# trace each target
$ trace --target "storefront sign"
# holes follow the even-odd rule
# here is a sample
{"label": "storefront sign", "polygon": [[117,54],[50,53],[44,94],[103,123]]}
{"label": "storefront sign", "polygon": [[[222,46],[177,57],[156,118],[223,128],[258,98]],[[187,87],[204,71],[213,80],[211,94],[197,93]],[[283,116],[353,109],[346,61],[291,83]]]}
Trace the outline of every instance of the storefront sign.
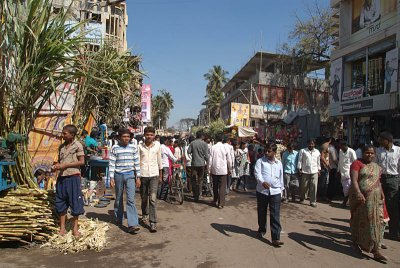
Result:
{"label": "storefront sign", "polygon": [[141,116],[142,122],[147,123],[151,122],[151,85],[147,85],[145,83],[142,87],[141,94]]}
{"label": "storefront sign", "polygon": [[385,94],[392,92],[397,92],[398,63],[398,48],[396,48],[386,53],[385,64],[385,73],[384,82]]}
{"label": "storefront sign", "polygon": [[280,104],[270,103],[269,104],[265,104],[263,108],[265,114],[266,113],[280,113],[282,111],[283,107],[284,106]]}
{"label": "storefront sign", "polygon": [[240,126],[249,126],[249,119],[250,113],[249,108],[249,104],[239,103],[231,103],[231,125]]}
{"label": "storefront sign", "polygon": [[360,87],[360,88],[351,89],[343,92],[342,98],[342,102],[343,101],[351,100],[359,98],[363,96],[364,87]]}
{"label": "storefront sign", "polygon": [[250,117],[252,118],[261,119],[263,118],[263,106],[259,105],[251,105]]}
{"label": "storefront sign", "polygon": [[341,92],[342,86],[342,58],[340,58],[332,62],[331,67],[330,80],[329,103],[336,103],[340,101]]}
{"label": "storefront sign", "polygon": [[349,112],[362,110],[369,109],[373,109],[373,99],[366,99],[368,100],[363,100],[355,102],[347,103],[341,105],[342,109],[342,112]]}

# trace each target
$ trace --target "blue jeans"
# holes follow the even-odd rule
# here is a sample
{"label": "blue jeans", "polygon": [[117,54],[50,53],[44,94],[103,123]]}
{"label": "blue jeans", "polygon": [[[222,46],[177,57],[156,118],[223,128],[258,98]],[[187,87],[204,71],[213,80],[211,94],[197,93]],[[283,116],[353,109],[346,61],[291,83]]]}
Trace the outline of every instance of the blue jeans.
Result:
{"label": "blue jeans", "polygon": [[134,226],[138,226],[138,215],[137,210],[135,204],[135,177],[133,172],[129,173],[124,174],[120,173],[115,173],[114,179],[115,181],[115,193],[116,197],[114,205],[114,212],[115,218],[118,222],[122,223],[124,214],[123,195],[124,189],[126,189],[127,202],[126,200],[127,213],[128,227]]}

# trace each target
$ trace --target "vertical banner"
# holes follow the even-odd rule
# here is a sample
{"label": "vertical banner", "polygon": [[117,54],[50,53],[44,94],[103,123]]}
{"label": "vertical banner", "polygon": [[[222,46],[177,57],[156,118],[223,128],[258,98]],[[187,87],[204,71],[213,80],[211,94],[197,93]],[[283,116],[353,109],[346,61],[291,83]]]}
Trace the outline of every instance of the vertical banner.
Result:
{"label": "vertical banner", "polygon": [[250,120],[249,121],[250,113],[249,104],[237,103],[231,103],[231,125],[240,126],[249,126]]}
{"label": "vertical banner", "polygon": [[141,118],[143,123],[150,123],[151,121],[151,85],[143,85],[141,91]]}
{"label": "vertical banner", "polygon": [[385,90],[385,94],[387,94],[391,92],[397,92],[397,88],[398,68],[398,48],[396,48],[386,53],[385,64],[384,69],[385,67],[385,75],[384,77],[385,81],[384,86]]}
{"label": "vertical banner", "polygon": [[342,87],[342,58],[339,58],[331,63],[330,81],[329,102],[330,103],[335,103],[340,102],[341,91]]}

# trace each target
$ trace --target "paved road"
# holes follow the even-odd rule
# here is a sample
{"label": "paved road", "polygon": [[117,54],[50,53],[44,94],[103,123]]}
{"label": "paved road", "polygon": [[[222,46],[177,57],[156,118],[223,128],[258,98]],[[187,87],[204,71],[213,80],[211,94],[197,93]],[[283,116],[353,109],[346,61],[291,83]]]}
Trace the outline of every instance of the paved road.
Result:
{"label": "paved road", "polygon": [[[319,204],[317,209],[303,204],[283,204],[281,211],[281,221],[283,229],[282,240],[286,245],[281,248],[275,248],[270,245],[270,233],[262,240],[257,238],[256,198],[254,191],[246,193],[230,193],[225,209],[220,210],[210,206],[206,202],[194,203],[187,199],[182,206],[161,202],[159,204],[159,232],[153,235],[143,228],[138,235],[130,235],[112,224],[109,234],[110,246],[100,253],[85,251],[87,252],[70,255],[64,255],[49,249],[0,249],[0,267],[144,267],[273,267],[400,267],[400,242],[384,241],[390,247],[383,253],[391,259],[387,265],[377,263],[366,255],[358,255],[349,245],[350,238],[348,225],[349,211],[340,208],[336,205]],[[104,209],[87,208],[87,216],[98,218],[105,221],[111,221],[112,206]]]}

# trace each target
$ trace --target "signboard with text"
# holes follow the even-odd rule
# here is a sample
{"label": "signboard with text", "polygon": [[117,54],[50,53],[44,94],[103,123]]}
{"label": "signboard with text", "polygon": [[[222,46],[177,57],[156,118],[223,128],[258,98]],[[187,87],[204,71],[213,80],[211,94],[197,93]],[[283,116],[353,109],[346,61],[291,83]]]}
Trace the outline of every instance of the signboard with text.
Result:
{"label": "signboard with text", "polygon": [[398,67],[398,48],[396,48],[386,53],[385,63],[384,90],[385,94],[387,94],[393,92],[397,92],[397,87]]}
{"label": "signboard with text", "polygon": [[142,86],[141,93],[141,116],[142,122],[146,123],[150,123],[151,121],[151,85],[145,84]]}
{"label": "signboard with text", "polygon": [[249,119],[250,113],[249,104],[239,103],[231,103],[231,125],[240,126],[249,126]]}

